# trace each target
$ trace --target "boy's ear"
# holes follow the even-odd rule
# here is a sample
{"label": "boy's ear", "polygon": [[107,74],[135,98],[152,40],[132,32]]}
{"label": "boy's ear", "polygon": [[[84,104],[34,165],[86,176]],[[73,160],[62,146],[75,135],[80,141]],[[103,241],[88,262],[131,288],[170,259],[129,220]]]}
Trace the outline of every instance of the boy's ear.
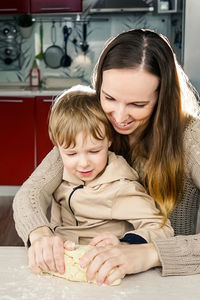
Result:
{"label": "boy's ear", "polygon": [[108,148],[113,144],[111,143],[113,142],[109,141],[108,144],[109,147]]}

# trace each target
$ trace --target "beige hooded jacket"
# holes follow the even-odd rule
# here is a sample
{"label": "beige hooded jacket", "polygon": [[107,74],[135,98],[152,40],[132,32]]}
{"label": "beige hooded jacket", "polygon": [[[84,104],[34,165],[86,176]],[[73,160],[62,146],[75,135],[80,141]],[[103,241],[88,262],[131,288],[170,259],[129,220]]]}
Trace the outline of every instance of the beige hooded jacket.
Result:
{"label": "beige hooded jacket", "polygon": [[100,233],[105,232],[110,232],[114,234],[119,238],[123,238],[126,233],[133,233],[140,236],[148,242],[173,236],[173,230],[168,219],[166,225],[162,227],[163,217],[158,215],[159,211],[156,207],[154,201],[147,193],[144,188],[138,181],[138,175],[121,156],[117,156],[113,153],[109,151],[108,164],[103,174],[85,186],[83,181],[68,173],[64,169],[63,176],[63,180],[61,184],[54,193],[54,199],[52,204],[51,219],[51,224],[55,229],[55,233],[59,235],[65,240],[71,240],[77,243],[86,244],[94,237]]}

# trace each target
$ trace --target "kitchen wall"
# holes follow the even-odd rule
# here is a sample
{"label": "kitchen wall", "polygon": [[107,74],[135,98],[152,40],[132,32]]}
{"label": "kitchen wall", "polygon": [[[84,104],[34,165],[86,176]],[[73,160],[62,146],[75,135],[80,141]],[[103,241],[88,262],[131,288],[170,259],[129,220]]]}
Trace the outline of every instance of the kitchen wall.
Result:
{"label": "kitchen wall", "polygon": [[[52,69],[46,66],[44,60],[36,60],[40,69],[43,81],[46,77],[53,76],[68,78],[81,78],[90,84],[92,71],[106,40],[125,30],[133,28],[150,28],[165,35],[170,39],[177,54],[179,61],[181,60],[182,15],[180,14],[133,13],[127,14],[114,14],[95,16],[87,19],[88,26],[87,27],[87,42],[89,46],[88,52],[84,55],[79,46],[82,39],[82,19],[78,17],[81,20],[76,22],[71,22],[69,18],[50,16],[47,18],[41,17],[37,17],[33,29],[32,35],[27,39],[23,39],[20,41],[21,49],[21,68],[9,71],[0,65],[0,84],[7,83],[29,83],[29,73],[33,63],[34,58],[40,51],[41,47],[40,42],[39,31],[40,23],[43,22],[44,34],[43,44],[44,50],[52,45],[51,38],[51,31],[52,21],[55,21],[57,37],[56,44],[63,48],[64,46],[62,29],[64,25],[73,28],[72,33],[69,38],[67,46],[67,52],[73,61],[70,67],[64,68]],[[11,20],[1,19],[0,15],[0,28],[6,22],[14,22]],[[76,48],[72,42],[72,41],[75,37],[78,40]]]}
{"label": "kitchen wall", "polygon": [[194,0],[186,0],[185,19],[185,36],[184,49],[185,47],[184,54],[184,69],[186,73],[189,77],[192,83],[198,91],[199,93],[200,91],[200,50],[199,52],[200,46],[200,33],[199,35],[200,23],[199,13],[200,11],[200,1]]}

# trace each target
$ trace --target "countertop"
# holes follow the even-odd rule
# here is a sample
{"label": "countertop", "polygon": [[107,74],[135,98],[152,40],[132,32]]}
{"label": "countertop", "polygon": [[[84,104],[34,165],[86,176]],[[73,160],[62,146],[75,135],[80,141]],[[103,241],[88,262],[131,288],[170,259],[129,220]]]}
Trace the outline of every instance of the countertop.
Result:
{"label": "countertop", "polygon": [[39,88],[23,87],[19,88],[21,87],[7,86],[9,87],[0,87],[0,97],[27,97],[46,96],[56,96],[60,94],[64,89],[51,89]]}
{"label": "countertop", "polygon": [[27,300],[37,299],[48,300],[60,300],[64,299],[75,300],[109,300],[121,300],[125,299],[142,300],[173,300],[177,299],[186,300],[197,300],[200,296],[200,275],[184,276],[176,276],[162,277],[159,269],[151,270],[140,274],[127,276],[123,279],[121,285],[112,287],[108,286],[99,286],[94,284],[70,282],[64,279],[48,275],[37,275],[31,272],[27,264],[27,250],[23,247],[0,247],[0,300]]}
{"label": "countertop", "polygon": [[0,97],[26,97],[45,96],[54,96],[58,95],[64,90],[71,88],[72,86],[79,85],[89,85],[89,83],[84,80],[80,78],[73,78],[53,77],[48,77],[43,80],[42,88],[31,88],[28,83],[20,83],[22,82],[14,83],[1,83],[0,81]]}

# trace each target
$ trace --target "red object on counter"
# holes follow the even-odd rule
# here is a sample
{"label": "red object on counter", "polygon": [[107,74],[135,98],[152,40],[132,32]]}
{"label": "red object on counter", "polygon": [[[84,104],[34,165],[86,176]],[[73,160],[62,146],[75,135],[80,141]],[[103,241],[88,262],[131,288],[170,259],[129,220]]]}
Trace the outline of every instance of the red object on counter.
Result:
{"label": "red object on counter", "polygon": [[33,87],[39,87],[40,83],[40,70],[37,65],[36,58],[33,63],[33,65],[30,71],[30,86]]}

